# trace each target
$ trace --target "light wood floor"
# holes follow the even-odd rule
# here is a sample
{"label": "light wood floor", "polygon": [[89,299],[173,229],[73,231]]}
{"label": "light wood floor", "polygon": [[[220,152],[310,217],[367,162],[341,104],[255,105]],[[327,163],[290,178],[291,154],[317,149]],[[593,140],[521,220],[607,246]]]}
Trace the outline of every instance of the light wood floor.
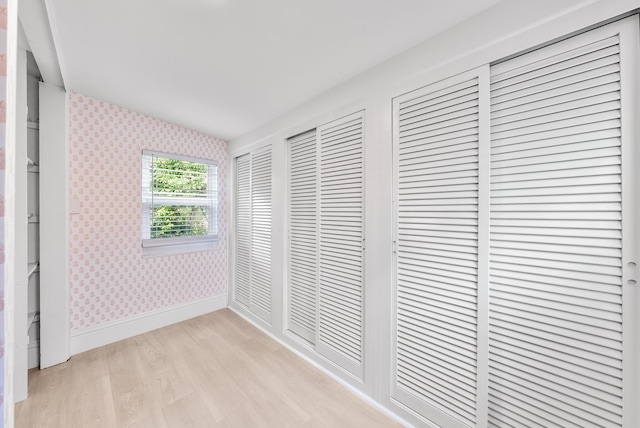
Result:
{"label": "light wood floor", "polygon": [[226,309],[74,356],[66,363],[41,371],[36,369],[29,372],[29,398],[16,406],[16,427],[60,428],[91,427],[181,428],[196,427],[384,427],[400,426],[340,385],[277,343],[232,312]]}

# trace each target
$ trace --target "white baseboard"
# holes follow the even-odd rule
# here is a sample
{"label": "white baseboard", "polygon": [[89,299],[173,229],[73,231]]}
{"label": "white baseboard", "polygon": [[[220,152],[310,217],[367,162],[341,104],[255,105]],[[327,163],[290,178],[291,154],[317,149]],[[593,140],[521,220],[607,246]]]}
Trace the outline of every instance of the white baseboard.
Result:
{"label": "white baseboard", "polygon": [[160,309],[121,320],[108,323],[77,332],[71,333],[70,344],[71,356],[76,354],[138,335],[179,322],[225,308],[227,304],[227,294],[197,301]]}
{"label": "white baseboard", "polygon": [[29,342],[27,353],[28,361],[28,369],[36,368],[40,366],[40,344],[39,340],[35,340]]}

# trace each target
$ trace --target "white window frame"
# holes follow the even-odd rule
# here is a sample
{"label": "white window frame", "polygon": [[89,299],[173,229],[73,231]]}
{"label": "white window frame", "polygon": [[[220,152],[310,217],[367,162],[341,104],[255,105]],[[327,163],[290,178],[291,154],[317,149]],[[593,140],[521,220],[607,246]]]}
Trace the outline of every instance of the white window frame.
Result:
{"label": "white window frame", "polygon": [[[141,161],[141,237],[142,252],[143,256],[159,256],[213,250],[216,246],[219,238],[218,221],[219,202],[218,195],[218,162],[211,160],[147,150],[143,150]],[[144,174],[145,158],[152,156],[204,164],[209,166],[207,189],[212,189],[213,201],[210,206],[211,212],[209,219],[209,235],[197,236],[166,238],[151,238],[150,211],[154,200],[151,190],[151,178],[149,174]],[[205,204],[195,201],[199,204],[209,206],[209,203]]]}

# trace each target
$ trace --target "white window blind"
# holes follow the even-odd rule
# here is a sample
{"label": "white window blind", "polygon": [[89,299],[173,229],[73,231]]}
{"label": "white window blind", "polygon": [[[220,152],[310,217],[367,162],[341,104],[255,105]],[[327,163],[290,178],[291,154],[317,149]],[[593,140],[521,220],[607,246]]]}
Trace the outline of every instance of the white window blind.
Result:
{"label": "white window blind", "polygon": [[312,130],[289,139],[289,254],[288,329],[309,342],[315,344],[317,308],[318,255],[317,245],[318,231],[318,178],[318,162],[316,138],[316,131]]}
{"label": "white window blind", "polygon": [[246,307],[257,316],[270,323],[271,319],[272,293],[271,263],[272,219],[271,184],[272,169],[271,146],[267,146],[236,158],[235,190],[236,194],[235,217],[236,234],[235,257],[235,276],[234,299]]}
{"label": "white window blind", "polygon": [[462,81],[456,79],[407,94],[394,100],[395,133],[396,203],[396,270],[394,369],[393,397],[434,421],[445,426],[475,426],[476,418],[477,377],[478,271],[479,84],[477,77],[467,77]]}
{"label": "white window blind", "polygon": [[317,351],[359,378],[363,377],[363,242],[364,235],[363,164],[364,113],[360,112],[318,127],[317,131],[320,149],[319,170],[319,261],[318,330]]}
{"label": "white window blind", "polygon": [[152,247],[174,245],[180,245],[217,240],[217,208],[218,204],[217,185],[217,164],[213,161],[197,159],[175,155],[144,151],[142,157],[142,247]]}

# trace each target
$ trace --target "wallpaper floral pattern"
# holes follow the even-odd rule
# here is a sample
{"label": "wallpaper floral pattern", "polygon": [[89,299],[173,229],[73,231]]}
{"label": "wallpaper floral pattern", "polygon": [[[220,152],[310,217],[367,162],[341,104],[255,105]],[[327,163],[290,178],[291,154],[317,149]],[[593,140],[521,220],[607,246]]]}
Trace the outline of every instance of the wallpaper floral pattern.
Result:
{"label": "wallpaper floral pattern", "polygon": [[5,377],[4,368],[4,346],[5,342],[4,323],[4,282],[5,242],[4,224],[5,208],[4,199],[5,169],[6,117],[7,67],[7,20],[8,12],[6,0],[0,0],[0,426],[3,426],[5,408],[4,397],[4,381]]}
{"label": "wallpaper floral pattern", "polygon": [[[225,294],[227,289],[227,204],[226,183],[227,165],[226,142],[82,95],[70,93],[69,145],[70,169],[70,198],[79,200],[79,214],[72,214],[70,220],[70,311],[71,331],[75,332],[165,307]],[[143,257],[141,251],[141,156],[144,149],[214,160],[218,162],[219,228],[220,239],[216,248],[212,251],[157,257]]]}

